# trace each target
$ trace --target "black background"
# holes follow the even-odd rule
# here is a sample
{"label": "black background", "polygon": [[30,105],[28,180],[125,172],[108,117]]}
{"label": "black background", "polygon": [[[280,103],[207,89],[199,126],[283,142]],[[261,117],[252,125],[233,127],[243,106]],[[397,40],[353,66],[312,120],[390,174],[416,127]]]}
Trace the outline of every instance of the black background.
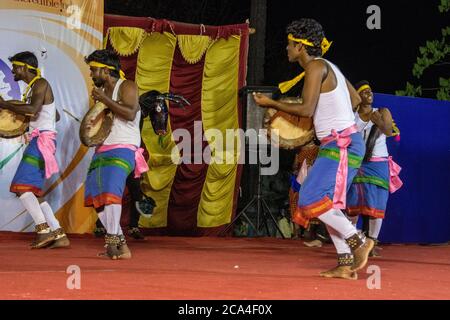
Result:
{"label": "black background", "polygon": [[[338,65],[349,80],[354,83],[363,79],[369,80],[377,92],[392,93],[405,87],[406,81],[415,81],[412,75],[412,67],[419,53],[419,46],[424,45],[427,40],[441,39],[441,29],[447,25],[450,20],[450,15],[438,11],[439,0],[428,0],[408,1],[404,0],[386,1],[368,1],[364,0],[342,1],[283,1],[267,0],[266,54],[265,65],[265,75],[264,84],[273,85],[297,75],[301,71],[299,66],[288,63],[285,50],[286,44],[285,27],[290,21],[304,17],[314,18],[322,24],[328,39],[335,42],[326,57]],[[250,0],[155,0],[149,1],[105,0],[105,13],[135,16],[147,16],[191,23],[201,23],[209,25],[218,25],[242,23],[250,16]],[[448,65],[429,69],[421,82],[428,88],[436,87],[438,76],[449,77],[450,69]],[[369,30],[365,24],[370,15],[366,13],[368,6],[376,4],[381,8],[381,30]],[[424,94],[432,97],[433,92],[429,91]]]}

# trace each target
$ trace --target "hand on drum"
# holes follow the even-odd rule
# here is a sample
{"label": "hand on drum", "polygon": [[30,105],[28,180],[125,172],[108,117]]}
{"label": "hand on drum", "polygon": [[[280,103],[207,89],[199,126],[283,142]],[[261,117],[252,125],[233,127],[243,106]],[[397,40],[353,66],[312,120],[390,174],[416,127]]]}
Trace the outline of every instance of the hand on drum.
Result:
{"label": "hand on drum", "polygon": [[276,102],[272,99],[260,93],[253,92],[253,97],[256,103],[257,104],[261,107],[274,107],[275,103]]}

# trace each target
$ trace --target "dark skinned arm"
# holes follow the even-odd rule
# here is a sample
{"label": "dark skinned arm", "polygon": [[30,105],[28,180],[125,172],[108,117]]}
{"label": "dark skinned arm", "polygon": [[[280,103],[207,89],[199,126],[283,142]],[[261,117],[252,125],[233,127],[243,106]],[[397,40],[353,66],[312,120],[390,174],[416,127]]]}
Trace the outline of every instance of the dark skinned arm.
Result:
{"label": "dark skinned arm", "polygon": [[48,85],[47,81],[44,79],[37,80],[32,89],[31,102],[28,104],[24,103],[14,104],[4,100],[0,98],[0,108],[9,110],[22,115],[32,116],[33,117],[37,115],[41,110],[45,100],[45,96]]}
{"label": "dark skinned arm", "polygon": [[94,99],[103,103],[116,115],[125,120],[130,121],[134,120],[139,109],[139,102],[138,89],[136,84],[131,81],[127,80],[121,85],[119,94],[120,98],[119,102],[114,101],[104,93],[104,91],[98,88],[94,88],[92,91],[92,96]]}
{"label": "dark skinned arm", "polygon": [[355,109],[361,104],[362,100],[360,96],[356,90],[350,82],[346,79],[347,88],[348,88],[350,94],[351,102],[353,110],[357,110]]}
{"label": "dark skinned arm", "polygon": [[304,117],[313,117],[319,98],[322,82],[327,73],[327,69],[326,65],[323,61],[317,60],[309,63],[306,68],[305,82],[302,94],[303,103],[285,103],[280,101],[276,101],[260,94],[255,94],[254,97],[256,103],[262,107],[270,107],[294,115]]}
{"label": "dark skinned arm", "polygon": [[370,119],[382,132],[384,134],[389,137],[392,136],[392,125],[393,121],[392,116],[390,112],[387,108],[382,108],[372,113]]}

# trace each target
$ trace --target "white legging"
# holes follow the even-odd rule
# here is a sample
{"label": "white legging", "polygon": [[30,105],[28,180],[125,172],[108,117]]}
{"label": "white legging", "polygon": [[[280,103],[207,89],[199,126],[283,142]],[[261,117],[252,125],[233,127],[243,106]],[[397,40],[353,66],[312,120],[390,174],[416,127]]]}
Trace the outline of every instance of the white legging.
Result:
{"label": "white legging", "polygon": [[351,250],[345,240],[341,235],[341,234],[328,225],[327,229],[330,236],[332,240],[338,254],[347,254],[345,253],[351,254]]}
{"label": "white legging", "polygon": [[383,221],[383,219],[377,218],[371,218],[369,222],[369,232],[368,236],[373,239],[378,239],[378,237],[380,233]]}
{"label": "white legging", "polygon": [[104,209],[98,216],[103,225],[106,229],[107,233],[113,235],[122,235],[123,233],[120,224],[122,206],[118,204],[113,204],[111,205],[106,205]]}
{"label": "white legging", "polygon": [[342,212],[341,210],[337,209],[332,209],[318,217],[323,222],[328,226],[329,226],[339,233],[345,240],[356,234],[357,232],[356,228]]}
{"label": "white legging", "polygon": [[[368,236],[373,239],[378,239],[378,237],[380,233],[383,221],[383,219],[377,218],[370,218],[369,223],[369,225]],[[348,218],[352,223],[356,228],[359,216],[348,216]]]}

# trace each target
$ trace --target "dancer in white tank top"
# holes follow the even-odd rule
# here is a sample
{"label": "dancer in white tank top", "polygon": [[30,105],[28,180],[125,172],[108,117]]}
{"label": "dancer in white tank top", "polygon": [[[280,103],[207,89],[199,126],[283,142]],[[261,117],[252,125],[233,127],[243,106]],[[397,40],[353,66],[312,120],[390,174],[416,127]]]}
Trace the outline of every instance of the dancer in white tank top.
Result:
{"label": "dancer in white tank top", "polygon": [[374,244],[372,240],[361,237],[355,228],[342,212],[346,204],[346,192],[359,168],[365,151],[364,143],[356,128],[352,108],[360,103],[360,99],[356,91],[335,65],[321,58],[330,45],[325,36],[321,25],[313,19],[302,19],[292,22],[287,28],[288,39],[287,54],[290,62],[297,63],[305,70],[305,80],[302,94],[303,102],[292,104],[275,101],[261,94],[254,94],[255,102],[262,107],[269,107],[298,116],[313,118],[317,136],[322,142],[319,155],[300,190],[298,207],[292,218],[297,223],[307,227],[310,219],[318,218],[326,224],[338,254],[338,266],[320,274],[325,277],[334,277],[357,280],[357,272],[366,265],[369,253]]}
{"label": "dancer in white tank top", "polygon": [[120,67],[120,62],[118,56],[110,50],[97,50],[84,59],[91,69],[91,76],[96,87],[92,91],[93,100],[104,103],[114,114],[114,119],[112,129],[109,135],[102,145],[97,148],[89,169],[85,185],[85,206],[90,206],[95,208],[99,214],[99,218],[106,229],[105,241],[106,245],[106,252],[102,254],[112,259],[131,259],[131,253],[126,243],[120,224],[122,198],[127,178],[134,170],[136,178],[148,168],[142,154],[143,150],[139,148],[141,141],[139,125],[141,114],[139,102],[137,85],[133,82],[125,79]]}
{"label": "dancer in white tank top", "polygon": [[31,139],[23,155],[22,160],[11,183],[10,191],[16,194],[35,222],[36,238],[31,247],[35,249],[47,247],[54,248],[67,247],[70,243],[64,231],[55,217],[53,211],[47,202],[39,203],[37,198],[43,196],[43,189],[45,181],[59,171],[55,156],[56,148],[56,131],[55,124],[58,116],[51,87],[47,80],[41,77],[36,56],[30,52],[21,52],[9,58],[13,66],[14,81],[24,81],[27,85],[22,100],[23,104],[11,104],[0,99],[0,108],[8,109],[20,114],[31,116],[29,127]]}
{"label": "dancer in white tank top", "polygon": [[[391,176],[395,179],[400,179],[389,169],[396,166],[389,156],[388,150],[386,142],[386,138],[392,136],[394,132],[393,120],[390,111],[386,108],[377,109],[372,107],[373,99],[373,94],[370,85],[367,81],[361,81],[356,86],[362,100],[356,112],[356,122],[366,144],[366,154],[360,170],[355,178],[347,196],[347,213],[354,224],[356,225],[359,214],[369,218],[367,235],[377,243],[385,213],[389,194],[395,186],[391,184]],[[373,249],[370,256],[379,256],[378,250]]]}

